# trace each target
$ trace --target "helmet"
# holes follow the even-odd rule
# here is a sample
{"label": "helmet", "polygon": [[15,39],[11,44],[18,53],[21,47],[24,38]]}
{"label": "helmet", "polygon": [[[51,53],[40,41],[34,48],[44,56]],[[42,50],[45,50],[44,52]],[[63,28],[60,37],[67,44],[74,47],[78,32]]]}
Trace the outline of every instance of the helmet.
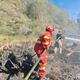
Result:
{"label": "helmet", "polygon": [[46,30],[46,31],[53,32],[54,30],[51,25],[47,25]]}

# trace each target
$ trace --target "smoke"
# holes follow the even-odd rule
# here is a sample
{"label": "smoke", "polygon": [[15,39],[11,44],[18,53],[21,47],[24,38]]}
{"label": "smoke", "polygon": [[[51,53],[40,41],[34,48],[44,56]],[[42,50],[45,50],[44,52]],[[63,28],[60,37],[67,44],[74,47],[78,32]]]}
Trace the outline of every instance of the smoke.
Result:
{"label": "smoke", "polygon": [[80,39],[73,38],[69,37],[65,37],[65,39],[70,40],[77,42],[80,42]]}

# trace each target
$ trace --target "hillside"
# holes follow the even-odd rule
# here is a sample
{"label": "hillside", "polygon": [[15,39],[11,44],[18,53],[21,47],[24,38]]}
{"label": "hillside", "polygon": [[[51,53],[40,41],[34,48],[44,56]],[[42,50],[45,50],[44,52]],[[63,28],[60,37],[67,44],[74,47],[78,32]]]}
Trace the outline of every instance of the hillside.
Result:
{"label": "hillside", "polygon": [[[55,29],[57,28],[61,28],[63,32],[63,34],[69,35],[70,34],[77,34],[77,27],[76,23],[70,20],[68,15],[67,13],[56,6],[48,2],[48,0],[0,0],[0,46],[3,46],[0,48],[0,79],[3,80],[22,80],[23,76],[25,72],[24,71],[22,72],[21,70],[22,64],[25,60],[26,62],[26,57],[28,60],[28,55],[26,54],[31,54],[29,55],[33,56],[34,53],[35,55],[34,49],[33,51],[34,44],[36,40],[39,36],[44,30],[47,24],[51,24]],[[67,53],[69,53],[70,52],[65,49],[64,49],[62,54],[54,54],[53,47],[54,47],[53,45],[49,48],[48,52],[51,54],[49,54],[47,70],[47,77],[51,78],[49,79],[52,80],[76,80],[77,76],[80,75],[80,64],[76,63],[73,61],[75,61],[77,62],[77,60],[79,57],[78,53],[74,55],[73,53],[70,57],[67,57]],[[8,56],[12,53],[15,55],[16,59],[20,65],[19,67],[17,64],[18,68],[17,72],[13,71],[12,75],[11,72],[8,68],[6,72],[5,65],[6,61],[8,61]],[[36,57],[34,57],[34,62],[37,61]],[[72,44],[71,46],[75,47],[77,47]],[[30,60],[32,60],[32,58],[31,56]],[[2,67],[3,70],[1,70]],[[54,34],[55,35],[56,31]],[[5,44],[7,43],[8,45]],[[79,61],[80,63],[80,58]],[[53,37],[55,37],[54,35]],[[75,57],[76,55],[76,59]]]}
{"label": "hillside", "polygon": [[[15,40],[20,40],[20,35],[23,36],[23,39],[26,39],[26,35],[27,37],[31,36],[30,37],[34,35],[36,35],[36,36],[41,34],[44,30],[45,26],[48,24],[52,24],[54,28],[55,27],[62,27],[60,28],[64,31],[63,32],[67,33],[65,32],[72,33],[76,33],[77,27],[76,29],[76,24],[73,22],[69,20],[69,18],[68,14],[64,11],[60,9],[54,5],[51,5],[48,1],[44,0],[12,0],[14,1],[10,0],[0,0],[0,32],[1,42],[3,39],[4,43],[5,41],[8,42],[6,41],[10,42],[8,41],[19,42]],[[26,40],[21,40],[24,41]],[[6,37],[7,35],[7,39]],[[17,39],[16,37],[17,35]],[[5,40],[6,39],[8,40]]]}
{"label": "hillside", "polygon": [[75,33],[77,28],[76,29],[76,24],[70,20],[68,14],[64,11],[60,9],[54,5],[52,5],[48,2],[44,0],[43,1],[41,0],[23,0],[26,2],[27,10],[29,11],[26,12],[27,16],[31,19],[33,23],[32,22],[33,27],[36,27],[36,25],[38,29],[39,27],[39,31],[38,31],[39,33],[41,29],[42,31],[44,26],[45,27],[46,24],[51,24],[55,27],[60,27],[65,31],[63,32]]}

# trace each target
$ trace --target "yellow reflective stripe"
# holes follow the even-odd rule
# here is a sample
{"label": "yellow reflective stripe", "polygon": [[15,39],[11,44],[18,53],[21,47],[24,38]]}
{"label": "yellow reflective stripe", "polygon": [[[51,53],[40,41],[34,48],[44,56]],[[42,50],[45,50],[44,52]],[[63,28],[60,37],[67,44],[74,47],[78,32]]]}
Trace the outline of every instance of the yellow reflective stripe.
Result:
{"label": "yellow reflective stripe", "polygon": [[41,43],[45,45],[48,45],[50,43],[48,42],[44,42],[38,41],[36,42],[40,44]]}
{"label": "yellow reflective stripe", "polygon": [[42,42],[42,44],[47,45],[50,43],[48,42]]}
{"label": "yellow reflective stripe", "polygon": [[39,63],[39,66],[46,66],[48,64],[46,63],[42,64],[44,63]]}
{"label": "yellow reflective stripe", "polygon": [[40,67],[39,70],[45,70],[47,68],[45,67]]}
{"label": "yellow reflective stripe", "polygon": [[45,57],[48,58],[48,56]]}
{"label": "yellow reflective stripe", "polygon": [[41,43],[41,41],[37,41],[37,43]]}
{"label": "yellow reflective stripe", "polygon": [[48,64],[46,63],[43,65],[46,66]]}
{"label": "yellow reflective stripe", "polygon": [[44,36],[44,38],[49,39],[49,37],[48,36]]}

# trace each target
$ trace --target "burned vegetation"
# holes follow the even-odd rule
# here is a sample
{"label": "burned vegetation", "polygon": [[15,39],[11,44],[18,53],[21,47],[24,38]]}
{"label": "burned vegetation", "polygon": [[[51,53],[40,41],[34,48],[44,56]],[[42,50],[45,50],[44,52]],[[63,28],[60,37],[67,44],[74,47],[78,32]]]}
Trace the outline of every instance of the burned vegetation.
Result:
{"label": "burned vegetation", "polygon": [[[3,50],[1,50],[0,55],[0,79],[3,80],[21,80],[26,77],[26,76],[37,60],[38,59],[34,52],[33,47],[34,44],[30,42],[25,42],[27,43],[21,43],[23,44],[19,45],[14,44],[3,47]],[[47,72],[46,77],[50,78],[48,79],[51,80],[80,80],[80,64],[78,63],[75,64],[70,62],[70,60],[67,56],[66,58],[67,51],[66,51],[62,54],[54,54],[53,47],[50,47],[48,51],[49,51],[50,55],[49,53],[48,61],[48,65],[46,69]],[[30,80],[32,80],[31,78]]]}

